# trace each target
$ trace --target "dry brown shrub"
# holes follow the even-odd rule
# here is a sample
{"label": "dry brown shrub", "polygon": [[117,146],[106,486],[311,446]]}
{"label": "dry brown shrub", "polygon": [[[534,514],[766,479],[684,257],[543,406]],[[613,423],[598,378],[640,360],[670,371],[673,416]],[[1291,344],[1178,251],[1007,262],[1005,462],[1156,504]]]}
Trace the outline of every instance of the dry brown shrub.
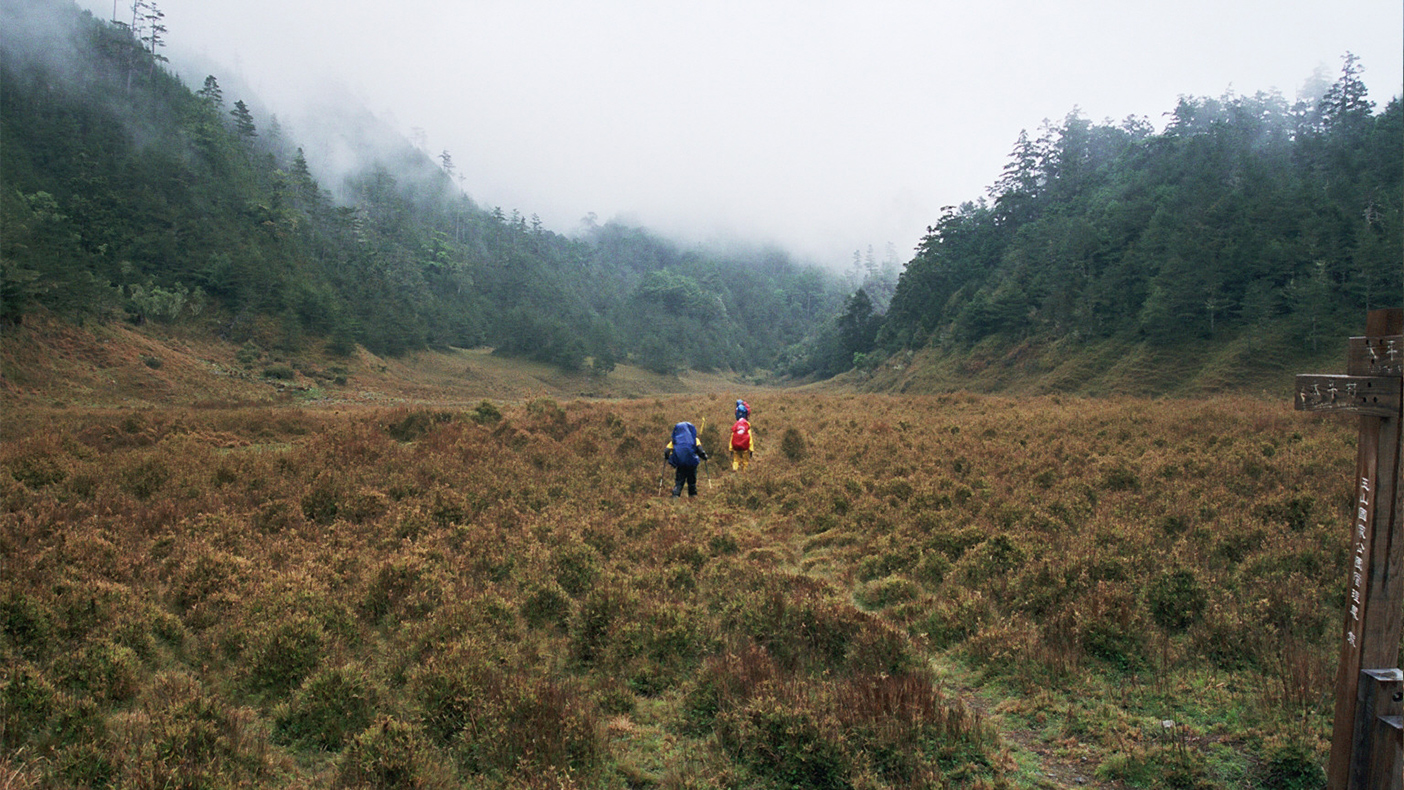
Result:
{"label": "dry brown shrub", "polygon": [[[414,782],[465,781],[451,746],[424,738],[422,703],[406,692],[425,665],[472,655],[536,678],[576,678],[580,687],[559,698],[601,714],[648,710],[666,729],[683,714],[668,706],[731,661],[752,662],[729,670],[728,725],[753,734],[781,719],[837,749],[845,781],[894,784],[923,782],[922,763],[890,780],[854,750],[857,736],[888,744],[896,737],[874,714],[845,718],[844,709],[906,704],[918,722],[922,690],[883,686],[929,650],[990,667],[1016,688],[1046,687],[1059,696],[1120,691],[1106,707],[1070,705],[1067,749],[1132,749],[1130,715],[1212,674],[1220,679],[1205,711],[1252,696],[1250,727],[1321,731],[1320,689],[1328,685],[1343,570],[1336,545],[1347,514],[1353,451],[1341,426],[1253,401],[1190,403],[1123,400],[835,397],[776,393],[755,404],[761,451],[744,477],[712,463],[712,487],[678,508],[656,498],[660,450],[680,414],[724,425],[728,401],[686,396],[653,403],[557,404],[559,411],[508,404],[495,425],[458,415],[401,444],[383,429],[401,410],[366,408],[340,413],[286,409],[69,413],[24,417],[38,427],[0,449],[0,653],[29,663],[43,678],[77,678],[79,659],[100,670],[103,650],[130,649],[143,667],[134,699],[92,709],[90,719],[115,721],[126,745],[139,716],[153,716],[151,670],[186,672],[202,684],[212,722],[247,716],[267,733],[272,713],[248,712],[207,689],[248,690],[254,671],[283,677],[257,691],[274,708],[313,661],[359,661],[410,737]],[[700,749],[706,727],[674,743],[660,781],[700,786],[757,784],[747,752]],[[1189,570],[1205,592],[1204,616],[1178,635],[1153,627],[1155,581],[1168,568]],[[542,625],[566,615],[566,628],[527,628],[524,605],[545,588],[557,592]],[[587,781],[563,768],[502,773],[500,782]],[[788,428],[805,432],[810,456],[792,463],[779,450]],[[241,738],[246,767],[292,748]],[[641,717],[621,748],[639,748],[659,731]],[[507,684],[500,697],[549,703],[550,695]],[[36,458],[33,487],[9,472],[22,456]],[[86,670],[95,688],[124,688],[120,676]],[[139,497],[142,464],[166,475]],[[982,766],[983,746],[950,757]],[[853,607],[854,593],[880,608],[869,615]],[[1136,484],[1111,480],[1114,469],[1134,474]],[[253,768],[226,768],[250,785]]]}

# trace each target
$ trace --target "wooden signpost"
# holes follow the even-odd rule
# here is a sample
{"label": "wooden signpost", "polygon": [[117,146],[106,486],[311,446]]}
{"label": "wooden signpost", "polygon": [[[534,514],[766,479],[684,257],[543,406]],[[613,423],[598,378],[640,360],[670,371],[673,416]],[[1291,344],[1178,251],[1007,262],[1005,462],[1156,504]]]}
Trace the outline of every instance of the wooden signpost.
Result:
{"label": "wooden signpost", "polygon": [[1369,312],[1365,337],[1350,338],[1348,375],[1297,375],[1295,405],[1298,410],[1359,415],[1360,424],[1348,584],[1349,593],[1337,675],[1335,714],[1328,782],[1328,790],[1399,790],[1404,781],[1404,681],[1398,668],[1401,628],[1404,623],[1404,530],[1400,509],[1401,384],[1404,380],[1404,311],[1394,309]]}

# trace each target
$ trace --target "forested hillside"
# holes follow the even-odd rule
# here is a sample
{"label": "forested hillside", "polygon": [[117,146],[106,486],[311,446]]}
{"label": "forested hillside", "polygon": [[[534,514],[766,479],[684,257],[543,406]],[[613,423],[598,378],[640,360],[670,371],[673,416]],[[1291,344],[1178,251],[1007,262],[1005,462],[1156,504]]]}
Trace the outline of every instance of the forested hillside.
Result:
{"label": "forested hillside", "polygon": [[1341,325],[1358,330],[1363,310],[1401,303],[1401,184],[1404,135],[1398,98],[1376,115],[1359,78],[1360,64],[1348,57],[1341,77],[1317,103],[1290,105],[1279,95],[1227,96],[1220,99],[1183,98],[1162,134],[1153,134],[1146,124],[1097,125],[1075,113],[1034,140],[1022,135],[990,199],[950,209],[933,227],[901,280],[879,340],[888,350],[934,340],[975,343],[990,335],[1035,333],[1092,337],[1127,334],[1159,345],[1222,339],[1267,323],[1287,324],[1302,343],[1339,335]]}
{"label": "forested hillside", "polygon": [[255,118],[252,98],[227,96],[213,76],[193,91],[163,66],[162,46],[168,35],[154,6],[140,4],[132,26],[99,21],[63,0],[20,0],[4,5],[0,43],[0,319],[13,325],[37,309],[80,320],[121,316],[137,322],[200,322],[234,343],[256,338],[290,349],[326,341],[331,352],[346,353],[354,342],[388,355],[422,348],[491,345],[500,353],[606,372],[624,358],[660,372],[682,368],[746,370],[771,365],[778,350],[801,340],[842,305],[837,281],[772,251],[741,253],[686,249],[619,223],[591,224],[579,238],[567,238],[517,211],[481,208],[456,187],[447,155],[439,162],[407,143],[328,188],[313,175],[319,170],[275,117]]}
{"label": "forested hillside", "polygon": [[885,355],[904,349],[931,349],[969,370],[971,357],[987,357],[986,348],[1019,349],[1028,343],[1059,344],[1063,360],[1114,341],[1121,353],[1135,346],[1150,354],[1173,350],[1209,354],[1252,332],[1270,335],[1279,346],[1273,357],[1324,346],[1335,349],[1344,335],[1360,332],[1365,310],[1404,302],[1401,206],[1404,135],[1398,98],[1377,113],[1360,77],[1363,66],[1348,54],[1338,80],[1316,98],[1290,103],[1277,93],[1182,99],[1160,133],[1144,120],[1097,124],[1074,112],[1033,138],[1021,133],[1002,175],[983,198],[945,209],[905,269],[885,317],[876,315],[865,294],[851,296],[841,321],[794,368],[835,373],[855,364],[873,366]]}
{"label": "forested hillside", "polygon": [[[948,208],[929,230],[892,290],[897,255],[879,272],[870,248],[865,282],[858,252],[848,282],[791,261],[783,252],[686,249],[641,229],[589,220],[575,237],[549,230],[533,215],[480,206],[459,190],[447,152],[435,158],[400,138],[348,175],[305,157],[295,133],[249,109],[254,97],[227,96],[214,76],[193,90],[165,68],[160,12],[141,2],[130,26],[99,21],[63,0],[17,0],[0,11],[0,320],[14,325],[35,309],[71,318],[196,323],[225,340],[348,353],[355,344],[389,355],[424,348],[492,346],[496,352],[605,373],[624,360],[658,371],[771,369],[797,377],[830,376],[854,367],[879,373],[875,387],[1003,387],[1007,381],[970,379],[1012,350],[1022,355],[1016,375],[1045,389],[1066,389],[1106,358],[1140,354],[1155,369],[1169,354],[1192,372],[1237,353],[1222,386],[1244,386],[1264,348],[1279,366],[1295,354],[1333,348],[1358,329],[1364,310],[1404,302],[1401,197],[1404,185],[1404,129],[1397,97],[1378,111],[1359,76],[1364,66],[1348,54],[1338,79],[1293,104],[1276,93],[1181,99],[1161,132],[1144,119],[1093,123],[1076,111],[1032,136],[1021,132],[1004,171],[985,197]],[[921,380],[901,368],[915,351],[943,365]],[[1253,352],[1231,351],[1248,336],[1261,338]],[[1139,391],[1164,390],[1154,379]]]}

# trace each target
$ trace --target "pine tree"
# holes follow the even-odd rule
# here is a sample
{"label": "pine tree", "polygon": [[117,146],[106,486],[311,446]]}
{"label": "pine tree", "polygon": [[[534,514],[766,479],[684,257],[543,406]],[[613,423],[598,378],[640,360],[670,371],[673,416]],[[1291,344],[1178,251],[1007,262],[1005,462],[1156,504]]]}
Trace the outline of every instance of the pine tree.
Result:
{"label": "pine tree", "polygon": [[223,98],[222,91],[216,78],[212,75],[208,75],[205,79],[202,88],[195,94],[212,109],[218,112],[222,110],[223,106]]}
{"label": "pine tree", "polygon": [[257,136],[256,128],[250,111],[242,100],[237,100],[234,105],[234,109],[230,111],[230,115],[234,118],[236,134],[241,138],[249,140]]}

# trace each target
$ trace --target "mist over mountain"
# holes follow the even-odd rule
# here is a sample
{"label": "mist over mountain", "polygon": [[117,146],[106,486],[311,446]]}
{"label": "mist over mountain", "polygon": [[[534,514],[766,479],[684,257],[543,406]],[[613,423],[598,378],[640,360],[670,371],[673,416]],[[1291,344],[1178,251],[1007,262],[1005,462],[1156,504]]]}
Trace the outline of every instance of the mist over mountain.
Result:
{"label": "mist over mountain", "polygon": [[1092,122],[1076,110],[1032,134],[1019,134],[1003,173],[983,197],[946,208],[907,264],[884,316],[860,293],[850,298],[838,323],[791,366],[792,372],[829,374],[855,365],[875,374],[875,387],[978,387],[1160,392],[1254,386],[1278,389],[1291,383],[1288,365],[1302,364],[1324,350],[1338,356],[1343,338],[1362,331],[1365,311],[1404,304],[1404,220],[1404,118],[1397,95],[1377,109],[1360,77],[1365,65],[1347,52],[1339,75],[1292,103],[1276,92],[1181,98],[1163,132],[1142,120]]}
{"label": "mist over mountain", "polygon": [[130,29],[99,20],[55,0],[24,0],[8,6],[3,55],[3,209],[4,319],[12,324],[39,308],[78,318],[123,315],[134,321],[197,322],[229,340],[296,347],[321,341],[343,354],[355,343],[389,354],[427,347],[491,345],[501,352],[606,374],[617,360],[630,360],[658,371],[770,367],[779,350],[798,342],[831,315],[841,295],[833,278],[793,263],[779,251],[685,249],[641,229],[596,222],[571,239],[518,210],[480,207],[463,193],[449,157],[436,161],[370,114],[334,101],[304,147],[297,127],[255,114],[256,102],[227,90],[211,75],[194,91],[163,67],[155,25]]}
{"label": "mist over mountain", "polygon": [[[984,195],[944,210],[909,262],[894,249],[857,251],[843,277],[798,264],[783,250],[743,244],[683,245],[631,224],[587,215],[572,229],[551,229],[526,207],[479,205],[450,151],[433,152],[336,89],[287,120],[274,115],[236,79],[181,80],[164,60],[159,16],[116,26],[58,0],[18,0],[1,8],[0,57],[0,317],[12,325],[38,309],[73,318],[190,323],[233,342],[348,353],[357,344],[390,355],[423,348],[476,346],[605,375],[621,360],[659,371],[765,369],[796,377],[829,376],[856,368],[879,387],[1011,387],[1011,378],[1052,389],[1091,386],[1107,368],[1087,361],[1111,355],[1175,358],[1178,372],[1233,368],[1211,386],[1238,386],[1358,328],[1361,311],[1401,300],[1401,123],[1398,97],[1379,109],[1365,91],[1359,60],[1347,54],[1340,74],[1290,102],[1275,92],[1180,100],[1163,132],[1141,119],[1094,123],[1077,111],[1015,141],[1005,171]],[[1151,376],[1141,388],[1154,392],[1178,385]]]}

